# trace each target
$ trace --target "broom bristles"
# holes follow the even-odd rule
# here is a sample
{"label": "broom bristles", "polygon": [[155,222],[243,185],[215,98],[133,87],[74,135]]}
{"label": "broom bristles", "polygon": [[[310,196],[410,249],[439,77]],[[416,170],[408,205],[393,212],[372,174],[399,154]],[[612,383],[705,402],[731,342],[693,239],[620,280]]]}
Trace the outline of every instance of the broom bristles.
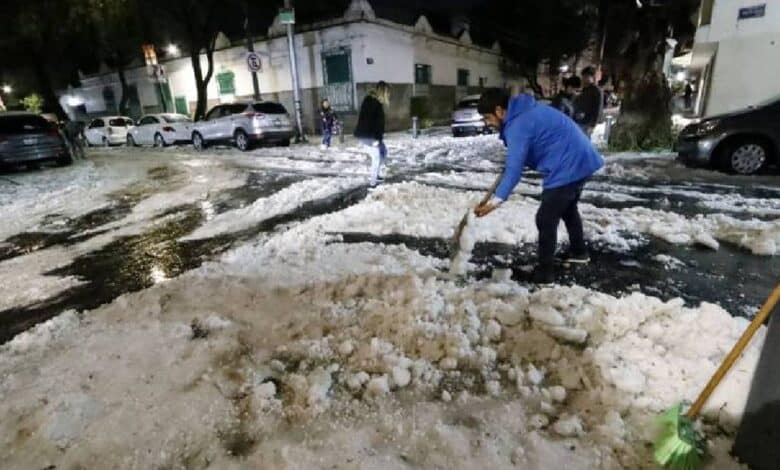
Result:
{"label": "broom bristles", "polygon": [[659,422],[662,427],[659,437],[654,446],[655,450],[654,455],[656,463],[670,470],[699,470],[702,466],[706,448],[704,441],[704,437],[695,429],[691,420],[681,414],[681,405],[678,404],[668,410],[659,418]]}

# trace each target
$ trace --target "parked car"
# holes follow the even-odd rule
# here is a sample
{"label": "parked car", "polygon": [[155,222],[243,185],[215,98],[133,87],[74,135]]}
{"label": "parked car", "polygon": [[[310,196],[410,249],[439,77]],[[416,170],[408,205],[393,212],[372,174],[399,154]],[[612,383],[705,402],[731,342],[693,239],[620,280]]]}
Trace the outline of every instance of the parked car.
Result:
{"label": "parked car", "polygon": [[776,98],[747,109],[728,114],[709,117],[687,126],[681,131],[676,146],[679,158],[684,163],[695,166],[708,166],[730,172],[742,174],[756,174],[773,163],[780,163],[780,98]]}
{"label": "parked car", "polygon": [[233,142],[237,148],[243,151],[249,150],[253,142],[272,142],[284,146],[288,146],[294,133],[293,127],[288,113],[284,106],[276,102],[264,101],[257,102],[222,104],[214,107],[206,115],[205,119],[194,123],[192,134],[192,141],[195,148],[199,150],[203,149],[210,143],[221,141],[226,142]]}
{"label": "parked car", "polygon": [[40,115],[24,112],[10,112],[0,114],[0,167],[13,166],[23,164],[30,166],[36,166],[40,163],[49,161],[64,165],[72,164],[72,158],[65,141],[56,124],[48,121]]}
{"label": "parked car", "polygon": [[156,147],[161,147],[182,142],[188,142],[191,140],[192,124],[192,120],[187,116],[179,114],[164,113],[162,114],[152,114],[141,117],[133,128],[128,131],[126,139],[128,146],[145,145],[152,145]]}
{"label": "parked car", "polygon": [[452,122],[451,127],[453,136],[472,135],[487,133],[494,131],[485,123],[484,118],[477,110],[480,95],[472,95],[464,98],[456,104],[452,117]]}
{"label": "parked car", "polygon": [[105,146],[116,145],[120,145],[126,142],[128,132],[134,125],[132,118],[121,116],[108,116],[99,118],[92,120],[85,131],[85,135],[88,145],[96,146],[99,145]]}

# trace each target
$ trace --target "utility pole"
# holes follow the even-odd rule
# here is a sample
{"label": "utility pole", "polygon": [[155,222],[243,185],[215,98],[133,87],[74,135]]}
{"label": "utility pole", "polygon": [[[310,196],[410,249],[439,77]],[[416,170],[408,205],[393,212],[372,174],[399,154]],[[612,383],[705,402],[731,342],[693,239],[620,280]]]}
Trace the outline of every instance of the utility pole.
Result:
{"label": "utility pole", "polygon": [[[249,19],[249,0],[244,0],[245,18],[244,27],[246,38],[246,46],[249,53],[254,52],[254,42]],[[254,100],[257,101],[261,100],[260,94],[259,83],[257,73],[254,69],[251,72],[252,76]]]}
{"label": "utility pole", "polygon": [[298,135],[295,142],[306,142],[302,121],[302,110],[300,96],[298,72],[296,54],[294,40],[294,22],[295,24],[294,10],[291,5],[291,0],[284,0],[284,8],[280,15],[281,22],[287,26],[287,34],[292,81],[294,101],[294,105],[298,130]]}

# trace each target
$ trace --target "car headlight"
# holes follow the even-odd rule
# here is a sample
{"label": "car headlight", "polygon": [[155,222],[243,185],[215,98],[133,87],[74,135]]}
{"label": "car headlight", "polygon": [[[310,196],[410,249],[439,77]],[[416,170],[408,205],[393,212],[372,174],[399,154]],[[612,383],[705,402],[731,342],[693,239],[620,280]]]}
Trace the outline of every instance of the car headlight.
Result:
{"label": "car headlight", "polygon": [[716,130],[720,124],[720,120],[708,120],[710,121],[705,121],[699,124],[697,130],[697,135],[701,136],[709,134]]}

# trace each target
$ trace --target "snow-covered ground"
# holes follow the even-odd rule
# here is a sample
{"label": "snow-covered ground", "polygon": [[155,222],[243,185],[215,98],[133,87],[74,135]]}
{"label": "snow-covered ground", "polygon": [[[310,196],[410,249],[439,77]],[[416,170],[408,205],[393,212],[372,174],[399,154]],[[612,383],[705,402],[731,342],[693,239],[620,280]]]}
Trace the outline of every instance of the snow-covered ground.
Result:
{"label": "snow-covered ground", "polygon": [[[743,179],[684,169],[668,155],[615,155],[585,193],[581,211],[594,249],[594,264],[614,263],[596,273],[600,282],[573,270],[562,285],[540,290],[526,282],[524,253],[535,249],[539,180],[531,174],[505,206],[485,219],[470,219],[465,238],[465,275],[450,274],[448,243],[458,222],[495,178],[501,164],[502,148],[493,136],[457,139],[433,135],[415,140],[398,134],[387,140],[391,155],[384,185],[367,191],[367,158],[351,144],[322,153],[313,146],[257,149],[247,154],[222,148],[199,154],[187,149],[103,151],[70,168],[6,175],[18,184],[0,182],[4,221],[0,246],[0,333],[12,338],[0,347],[0,450],[4,468],[526,468],[652,468],[653,417],[679,400],[692,400],[747,324],[744,311],[726,310],[727,294],[702,303],[669,295],[697,288],[694,280],[668,284],[672,290],[653,295],[663,273],[673,279],[710,275],[707,266],[738,259],[735,271],[751,266],[776,277],[780,247],[780,191],[774,178]],[[705,407],[703,425],[713,457],[711,468],[739,468],[728,454],[765,333],[763,329]],[[726,274],[704,280],[716,292],[739,292],[738,279],[762,287],[775,281]],[[637,284],[619,288],[618,269],[655,273]],[[742,303],[751,311],[762,295],[744,288]]]}

